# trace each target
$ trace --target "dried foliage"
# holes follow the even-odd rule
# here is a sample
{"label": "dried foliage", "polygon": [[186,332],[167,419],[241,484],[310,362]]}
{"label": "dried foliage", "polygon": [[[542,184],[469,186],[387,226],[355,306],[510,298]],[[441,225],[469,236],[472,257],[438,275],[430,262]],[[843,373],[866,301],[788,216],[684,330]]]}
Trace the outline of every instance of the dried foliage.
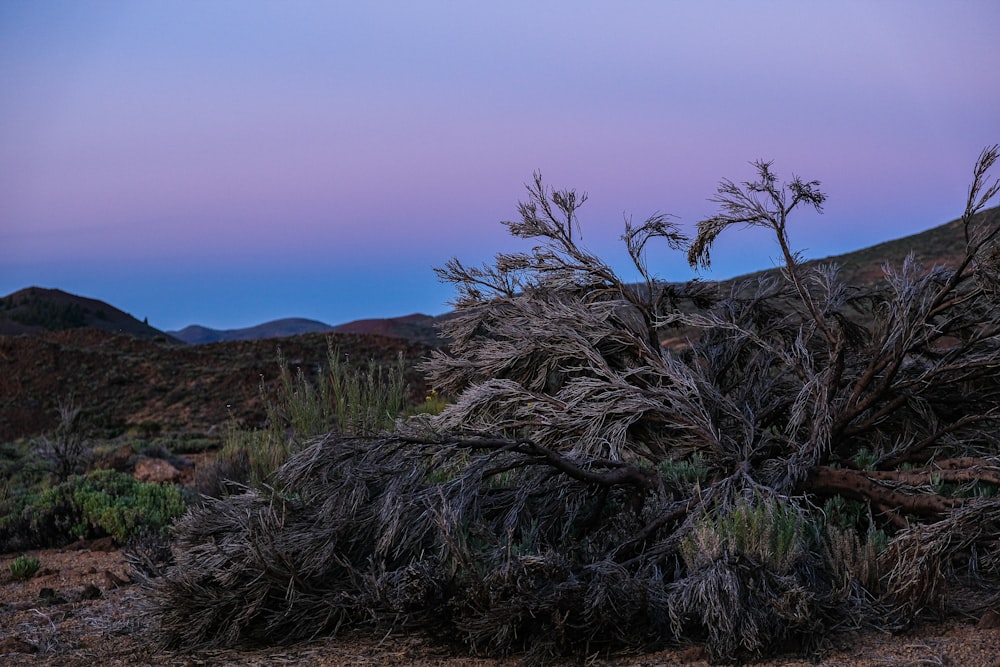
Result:
{"label": "dried foliage", "polygon": [[81,420],[81,407],[71,395],[58,401],[58,424],[52,435],[42,436],[37,444],[38,455],[49,463],[52,472],[58,482],[66,481],[71,475],[82,472],[92,456],[92,447],[86,436]]}
{"label": "dried foliage", "polygon": [[[452,260],[438,273],[457,287],[456,315],[442,326],[452,345],[423,364],[432,386],[457,400],[442,411],[379,436],[327,436],[295,455],[275,474],[273,488],[258,488],[194,509],[178,526],[177,564],[148,583],[163,642],[177,646],[298,639],[349,625],[423,630],[482,654],[524,651],[529,659],[694,641],[704,642],[713,660],[742,661],[781,649],[816,650],[828,631],[872,625],[897,629],[925,609],[949,606],[971,612],[995,601],[1000,582],[996,552],[1000,463],[994,435],[1000,404],[1000,304],[997,287],[998,210],[984,210],[1000,188],[987,177],[1000,152],[994,145],[977,162],[963,219],[968,255],[955,267],[886,266],[881,286],[845,285],[834,266],[810,268],[790,249],[788,218],[802,204],[819,209],[826,198],[815,181],[780,184],[769,163],[755,162],[756,181],[722,182],[715,200],[722,212],[702,222],[691,244],[665,215],[626,228],[623,240],[642,282],[628,283],[580,245],[577,211],[585,196],[547,189],[537,175],[510,233],[539,243],[531,252],[498,255],[492,265],[476,268]],[[771,229],[785,259],[781,276],[744,282],[727,291],[709,283],[669,284],[652,277],[646,254],[654,241],[687,253],[690,263],[707,267],[713,242],[730,227],[745,224]],[[667,349],[661,340],[686,334],[684,349]]]}

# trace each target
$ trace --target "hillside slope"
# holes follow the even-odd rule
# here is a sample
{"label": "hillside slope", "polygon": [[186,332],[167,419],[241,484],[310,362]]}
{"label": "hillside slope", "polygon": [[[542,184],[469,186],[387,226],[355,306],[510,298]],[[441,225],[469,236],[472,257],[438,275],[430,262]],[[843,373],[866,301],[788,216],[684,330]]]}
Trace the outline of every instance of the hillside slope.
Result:
{"label": "hillside slope", "polygon": [[168,331],[171,336],[190,344],[203,344],[217,342],[241,340],[250,340],[285,337],[311,333],[324,333],[334,331],[334,327],[318,321],[302,318],[286,318],[272,321],[251,327],[235,329],[220,330],[198,325],[190,325],[178,331]]}
{"label": "hillside slope", "polygon": [[0,336],[6,336],[76,329],[92,329],[150,340],[158,337],[178,343],[165,333],[102,301],[67,293],[61,290],[36,287],[29,287],[0,298]]}
{"label": "hillside slope", "polygon": [[[964,257],[965,249],[964,231],[960,219],[956,219],[925,231],[844,254],[811,260],[807,264],[837,264],[846,283],[857,285],[871,284],[883,278],[882,268],[885,263],[898,267],[911,252],[920,263],[928,267],[933,265],[954,266]],[[977,217],[977,223],[1000,225],[1000,206],[982,211]],[[769,269],[749,275],[776,271],[778,269]]]}
{"label": "hillside slope", "polygon": [[289,368],[311,374],[326,363],[329,343],[355,363],[371,360],[383,364],[394,364],[400,352],[408,364],[407,381],[415,399],[425,395],[424,381],[412,366],[429,354],[429,348],[396,338],[339,334],[309,334],[277,340],[236,341],[195,346],[171,344],[162,340],[147,340],[90,329],[78,329],[33,335],[0,337],[0,443],[38,435],[55,428],[58,402],[71,398],[80,408],[93,436],[114,437],[132,426],[153,424],[157,429],[203,432],[224,427],[234,419],[255,426],[263,420],[260,386],[275,387],[280,375],[278,351]]}
{"label": "hillside slope", "polygon": [[417,313],[406,316],[391,318],[363,319],[336,326],[333,331],[341,333],[369,334],[400,338],[433,346],[443,345],[437,326],[442,320],[447,319],[450,315],[433,316]]}

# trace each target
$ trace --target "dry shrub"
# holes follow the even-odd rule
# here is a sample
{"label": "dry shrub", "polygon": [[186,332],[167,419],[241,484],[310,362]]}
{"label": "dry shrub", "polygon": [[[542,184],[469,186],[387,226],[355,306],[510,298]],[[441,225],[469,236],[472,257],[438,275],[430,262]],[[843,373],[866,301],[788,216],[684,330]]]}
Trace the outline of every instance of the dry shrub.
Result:
{"label": "dry shrub", "polygon": [[[809,549],[809,521],[798,507],[776,500],[756,504],[733,500],[712,505],[725,516],[687,515],[669,487],[661,485],[638,495],[630,483],[600,485],[593,480],[602,470],[561,471],[561,461],[539,461],[535,450],[514,439],[438,439],[399,435],[378,437],[325,437],[293,456],[277,473],[273,489],[253,489],[196,507],[176,525],[175,565],[145,583],[162,644],[190,648],[260,642],[278,644],[336,632],[343,627],[393,628],[424,632],[476,654],[502,655],[523,651],[525,659],[542,663],[557,655],[587,655],[630,648],[653,648],[681,640],[701,639],[717,659],[751,658],[786,640],[797,646],[822,638],[822,622],[846,607],[826,582],[835,578]],[[648,531],[650,525],[672,515],[685,520]]]}
{"label": "dry shrub", "polygon": [[976,614],[984,608],[995,607],[1000,599],[1000,560],[997,555],[1000,548],[1000,501],[993,499],[977,499],[969,501],[940,520],[930,524],[916,524],[898,534],[881,555],[878,563],[885,574],[885,586],[892,598],[908,615],[933,614],[939,616],[951,612]]}
{"label": "dry shrub", "polygon": [[[813,652],[833,630],[876,625],[893,630],[943,598],[943,586],[961,578],[990,595],[996,580],[998,523],[990,501],[970,500],[1000,488],[994,431],[1000,417],[1000,306],[991,259],[1000,234],[1000,215],[982,210],[1000,189],[985,176],[1000,155],[996,146],[980,155],[962,222],[968,252],[958,266],[922,268],[911,258],[886,272],[881,286],[846,286],[835,266],[809,267],[790,248],[786,222],[798,205],[819,208],[826,198],[815,181],[779,184],[769,162],[756,162],[757,180],[718,187],[719,214],[702,221],[690,246],[665,215],[626,228],[623,238],[641,282],[628,283],[577,243],[579,195],[547,189],[537,176],[510,232],[539,243],[529,252],[498,255],[493,265],[475,269],[453,260],[439,273],[458,287],[457,313],[442,326],[451,344],[423,365],[434,388],[456,399],[438,415],[419,418],[391,434],[329,435],[292,454],[267,483],[192,510],[177,526],[177,564],[147,584],[162,643],[182,647],[296,640],[353,626],[424,631],[476,653],[503,655],[521,650],[531,660],[701,640],[714,660],[741,661],[788,648]],[[660,282],[647,268],[650,241],[688,250],[691,263],[706,266],[714,240],[730,226],[761,226],[773,232],[785,263],[780,274],[742,282],[727,290],[694,281],[684,286]],[[667,336],[688,338],[679,352],[660,345]],[[874,535],[886,535],[890,545],[878,558]],[[850,502],[864,511],[826,515]],[[960,578],[954,559],[968,563]]]}

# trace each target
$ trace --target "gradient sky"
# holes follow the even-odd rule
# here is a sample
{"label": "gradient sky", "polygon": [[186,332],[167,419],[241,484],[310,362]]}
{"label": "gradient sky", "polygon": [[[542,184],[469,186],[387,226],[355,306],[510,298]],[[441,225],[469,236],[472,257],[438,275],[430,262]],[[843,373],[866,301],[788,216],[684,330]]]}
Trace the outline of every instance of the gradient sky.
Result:
{"label": "gradient sky", "polygon": [[[62,2],[7,0],[0,4],[0,296],[34,284],[101,299],[167,331],[195,323],[217,328],[243,327],[282,317],[306,317],[334,324],[362,318],[445,312],[454,293],[431,270],[454,256],[474,265],[521,247],[499,222],[512,217],[535,170],[552,186],[586,191],[591,199],[580,212],[585,245],[625,269],[619,239],[626,214],[638,222],[657,212],[675,214],[687,229],[716,210],[708,200],[721,178],[752,179],[751,160],[771,159],[779,176],[820,180],[829,197],[824,215],[803,214],[791,228],[792,243],[810,257],[826,257],[928,229],[960,215],[974,160],[985,146],[1000,142],[1000,4],[993,0],[952,2],[434,2],[322,1]],[[733,233],[719,240],[709,280],[773,266],[776,249],[758,234]],[[660,277],[680,281],[695,276],[680,254],[665,252],[650,257]]]}

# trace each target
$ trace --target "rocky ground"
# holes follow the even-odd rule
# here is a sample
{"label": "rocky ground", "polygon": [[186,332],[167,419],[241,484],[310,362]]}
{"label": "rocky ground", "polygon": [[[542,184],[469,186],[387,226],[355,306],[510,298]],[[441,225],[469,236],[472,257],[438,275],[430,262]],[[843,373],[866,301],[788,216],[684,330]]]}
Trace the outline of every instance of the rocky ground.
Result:
{"label": "rocky ground", "polygon": [[[160,666],[313,665],[321,667],[356,665],[402,665],[456,667],[506,666],[520,664],[517,656],[503,661],[456,656],[419,638],[400,636],[372,637],[343,637],[278,648],[182,653],[159,651],[150,642],[145,619],[140,616],[142,593],[129,579],[129,568],[121,552],[105,539],[60,549],[27,552],[41,561],[41,570],[27,582],[15,581],[8,566],[17,554],[0,555],[0,665],[63,665],[71,667],[154,665]],[[847,666],[874,665],[888,666],[927,665],[980,667],[1000,664],[1000,629],[971,623],[928,626],[902,636],[872,635],[845,637],[817,662],[791,658],[768,661],[761,665],[791,667],[811,665]],[[651,667],[679,665],[709,665],[698,647],[646,654],[591,658],[583,663],[592,667],[612,666]]]}

